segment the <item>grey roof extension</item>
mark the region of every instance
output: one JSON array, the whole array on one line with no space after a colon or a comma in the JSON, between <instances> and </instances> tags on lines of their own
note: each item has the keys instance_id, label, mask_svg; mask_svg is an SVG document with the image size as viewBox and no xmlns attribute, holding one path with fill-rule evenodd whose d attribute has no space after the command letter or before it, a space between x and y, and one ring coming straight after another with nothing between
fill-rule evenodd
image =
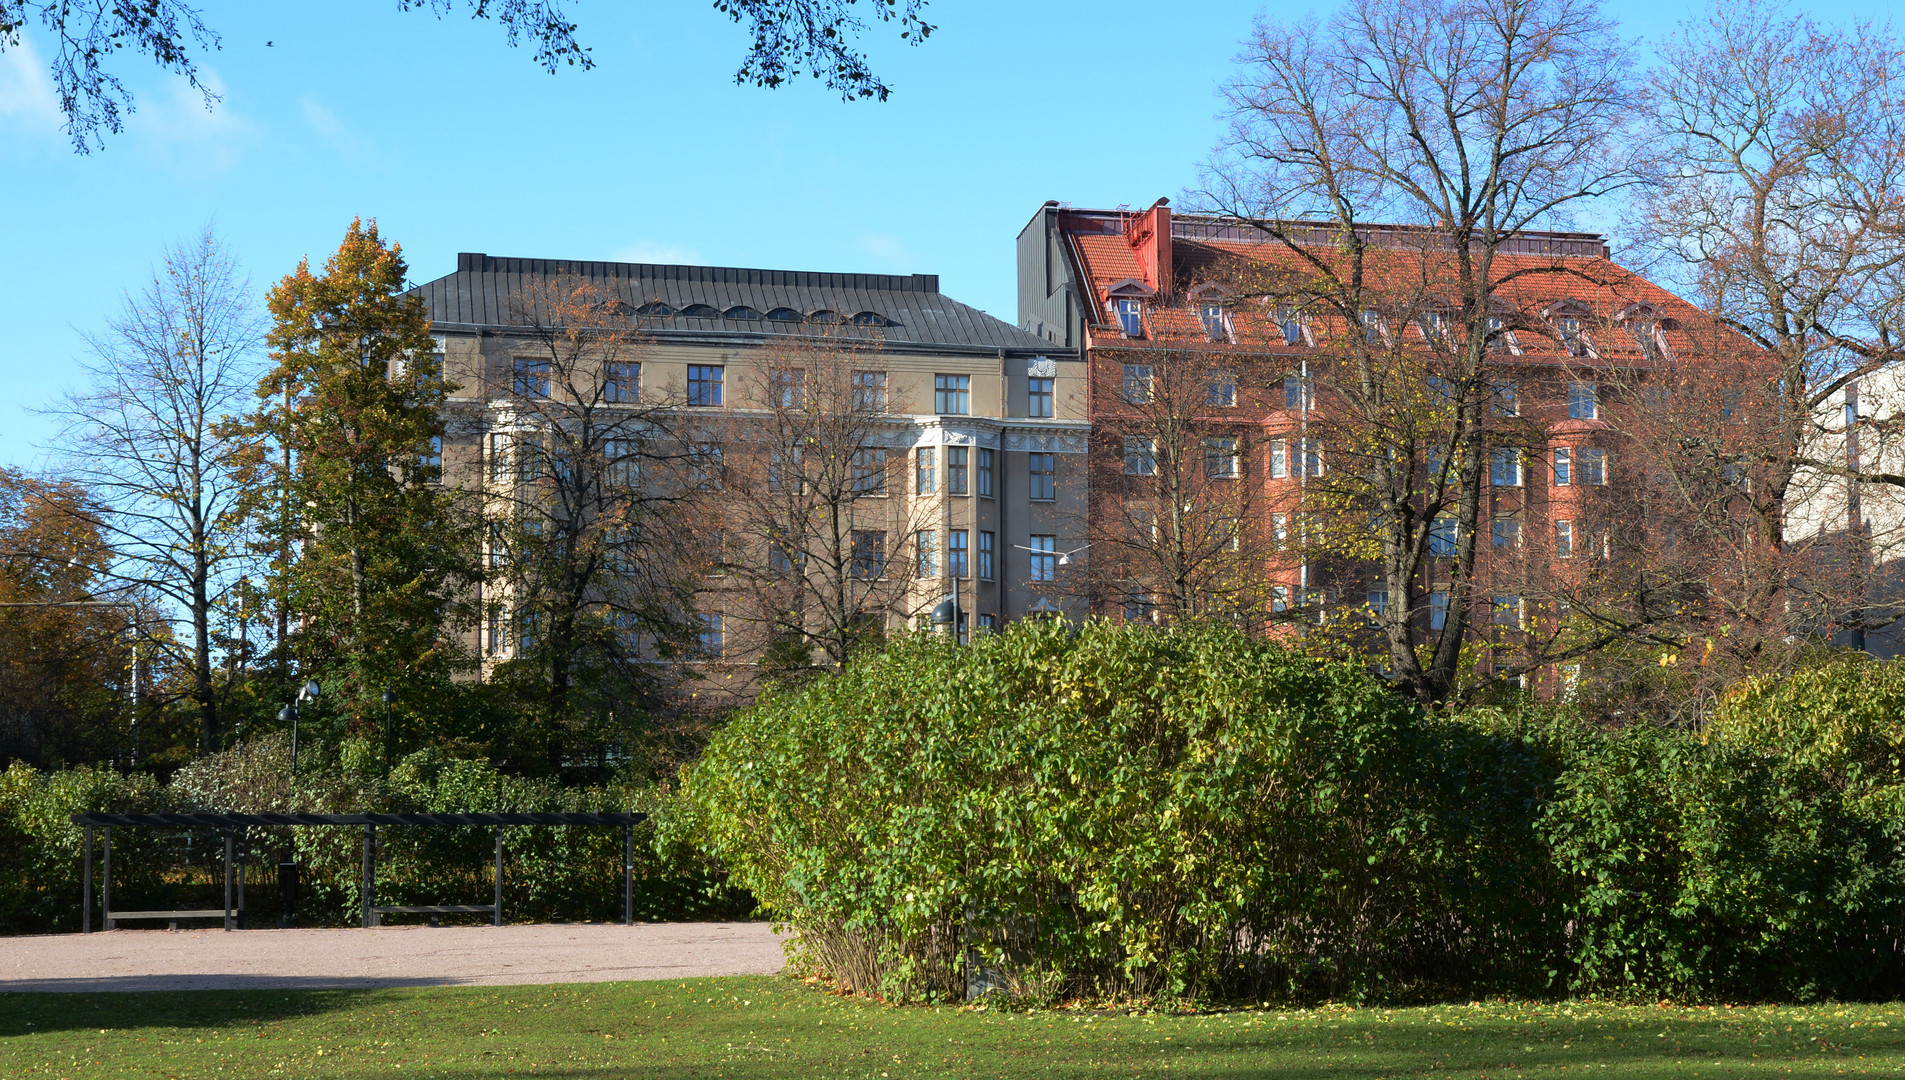
<instances>
[{"instance_id":1,"label":"grey roof extension","mask_svg":"<svg viewBox=\"0 0 1905 1080\"><path fill-rule=\"evenodd\" d=\"M887 346L1042 354L1067 351L939 292L937 275L880 275L494 257L478 253L461 253L456 272L417 286L433 322L452 328L501 330L524 323L519 313L536 294L538 283L566 275L586 279L608 298L620 300L628 312L658 300L677 310L704 303L724 312L742 305L762 313L788 307L805 315L824 309L846 318L870 311L888 322L878 333ZM631 317L634 322L660 339L707 339L711 337L758 340L802 332L806 323L760 319Z\"/></svg>"}]
</instances>

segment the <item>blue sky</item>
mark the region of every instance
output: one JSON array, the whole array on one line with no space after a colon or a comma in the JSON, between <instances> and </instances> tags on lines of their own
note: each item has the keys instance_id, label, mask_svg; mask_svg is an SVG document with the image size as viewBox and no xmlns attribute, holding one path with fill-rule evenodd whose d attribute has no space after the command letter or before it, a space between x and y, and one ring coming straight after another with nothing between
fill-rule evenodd
<instances>
[{"instance_id":1,"label":"blue sky","mask_svg":"<svg viewBox=\"0 0 1905 1080\"><path fill-rule=\"evenodd\" d=\"M242 260L259 293L306 254L321 262L353 215L373 216L404 248L419 282L453 270L455 253L695 263L840 271L939 273L947 293L1011 321L1014 317L1013 237L1045 198L1106 207L1180 195L1219 133L1217 88L1261 4L1226 0L1073 3L936 0L929 13L940 29L918 49L877 28L868 40L875 67L897 91L888 103L843 103L810 80L773 92L732 85L747 40L704 0L638 4L568 0L598 68L546 75L491 24L396 11L394 0L261 4L203 0L225 44L202 65L224 97L210 114L179 81L128 65L139 111L101 153L76 156L58 127L38 37L0 56L0 196L8 218L0 239L0 463L36 467L56 430L33 410L72 382L83 337L146 279L161 248L211 223ZM1654 37L1702 7L1678 1L1615 0L1607 9L1636 37ZM1822 19L1844 18L1854 5L1836 0L1806 6ZM1884 2L1858 6L1867 16L1890 11Z\"/></svg>"}]
</instances>

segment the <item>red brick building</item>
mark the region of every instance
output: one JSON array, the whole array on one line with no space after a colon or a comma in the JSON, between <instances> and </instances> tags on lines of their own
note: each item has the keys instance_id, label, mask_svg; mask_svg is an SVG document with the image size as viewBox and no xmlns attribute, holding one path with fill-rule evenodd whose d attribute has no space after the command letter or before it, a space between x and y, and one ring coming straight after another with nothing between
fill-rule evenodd
<instances>
[{"instance_id":1,"label":"red brick building","mask_svg":"<svg viewBox=\"0 0 1905 1080\"><path fill-rule=\"evenodd\" d=\"M1369 272L1352 313L1326 283L1341 260L1342 239L1328 224L1285 229L1283 238L1229 220L1174 214L1163 199L1142 212L1043 205L1018 238L1019 325L1056 346L1079 349L1087 363L1092 476L1089 526L1092 574L1077 581L1099 613L1139 617L1160 607L1270 621L1380 614L1397 591L1360 552L1356 514L1389 512L1364 506L1335 477L1365 473L1371 454L1419 453L1429 474L1441 466L1433 439L1356 430L1352 417L1385 415L1405 426L1410 412L1359 401L1344 356L1381 350L1395 370L1419 370L1420 415L1432 414L1443 386L1437 356L1459 352L1455 262L1433 233L1408 227L1360 226ZM1695 307L1615 263L1599 235L1549 232L1513 236L1494 255L1487 353L1489 451L1470 515L1477 533L1468 624L1492 642L1508 634L1541 634L1542 609L1565 611L1568 589L1591 588L1582 565L1612 560L1623 502L1608 497L1623 481L1622 438L1609 415L1644 382L1701 351L1690 328L1704 325ZM1430 554L1410 577L1411 610L1439 630L1459 538L1425 517Z\"/></svg>"}]
</instances>

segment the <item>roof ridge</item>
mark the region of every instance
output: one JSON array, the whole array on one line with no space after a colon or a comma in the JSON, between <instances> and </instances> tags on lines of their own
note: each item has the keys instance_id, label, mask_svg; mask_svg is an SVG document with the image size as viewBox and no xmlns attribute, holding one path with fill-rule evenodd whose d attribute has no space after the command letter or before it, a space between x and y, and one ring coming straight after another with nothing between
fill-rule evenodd
<instances>
[{"instance_id":1,"label":"roof ridge","mask_svg":"<svg viewBox=\"0 0 1905 1080\"><path fill-rule=\"evenodd\" d=\"M581 276L800 287L855 288L939 294L938 274L877 274L861 272L832 272L717 266L700 264L660 264L652 263L494 256L478 252L459 252L456 272L537 274L548 275L571 273Z\"/></svg>"}]
</instances>

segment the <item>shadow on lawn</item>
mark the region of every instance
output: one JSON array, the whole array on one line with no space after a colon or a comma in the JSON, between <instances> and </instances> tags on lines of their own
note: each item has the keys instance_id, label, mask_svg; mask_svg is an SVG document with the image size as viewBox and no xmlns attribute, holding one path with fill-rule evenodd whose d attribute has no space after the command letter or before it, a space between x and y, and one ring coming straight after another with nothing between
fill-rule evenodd
<instances>
[{"instance_id":1,"label":"shadow on lawn","mask_svg":"<svg viewBox=\"0 0 1905 1080\"><path fill-rule=\"evenodd\" d=\"M123 1030L158 1027L192 1028L279 1021L364 1007L383 990L442 984L420 980L356 980L349 988L339 988L337 980L207 976L221 981L219 989L194 989L186 993L173 981L167 992L153 992L148 977L62 979L64 991L21 992L0 983L0 1038L36 1033L89 1029ZM43 987L51 980L39 980L33 985Z\"/></svg>"}]
</instances>

